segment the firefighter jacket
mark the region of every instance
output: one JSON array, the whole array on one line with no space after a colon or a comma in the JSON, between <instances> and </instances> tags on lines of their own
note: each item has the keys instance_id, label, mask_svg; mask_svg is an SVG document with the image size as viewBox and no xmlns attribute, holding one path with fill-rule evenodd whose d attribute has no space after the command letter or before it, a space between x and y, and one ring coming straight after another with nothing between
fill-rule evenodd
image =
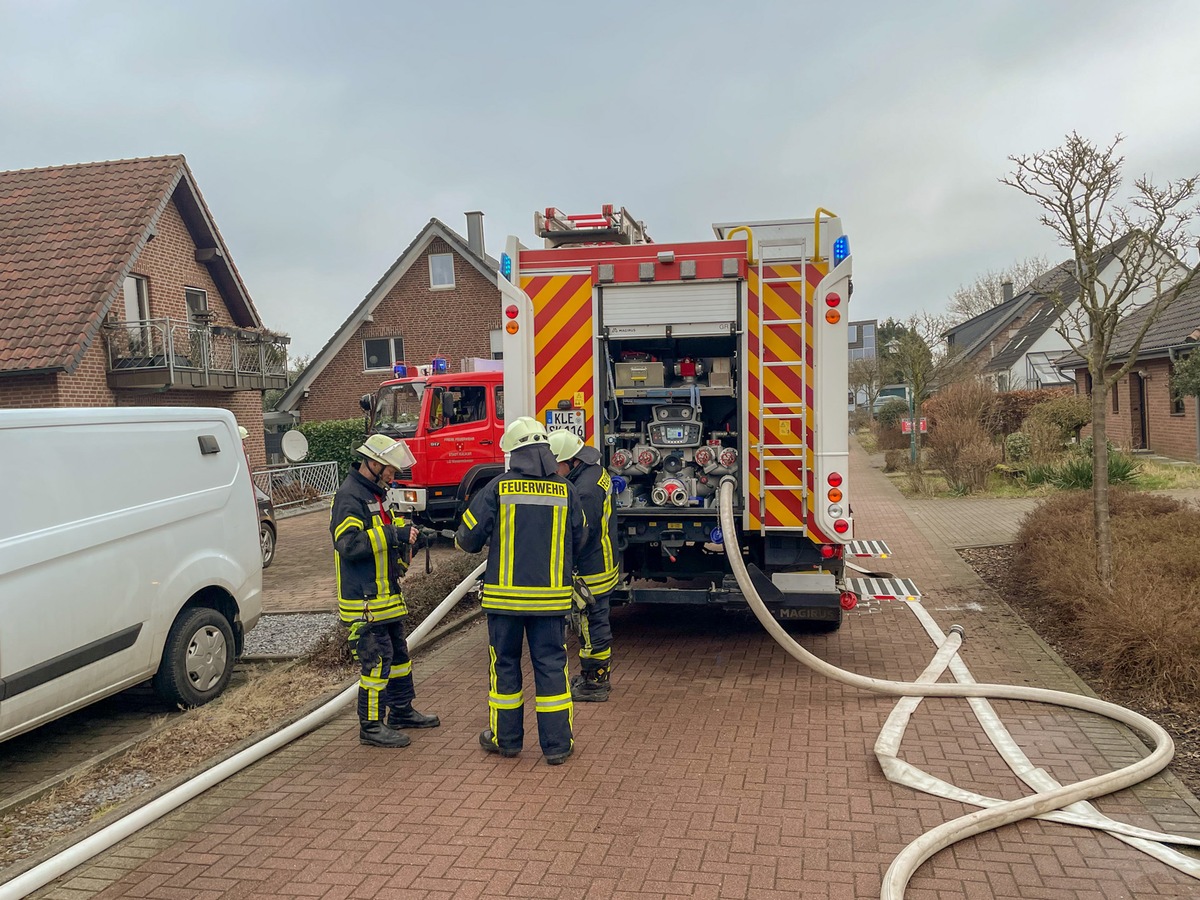
<instances>
[{"instance_id":1,"label":"firefighter jacket","mask_svg":"<svg viewBox=\"0 0 1200 900\"><path fill-rule=\"evenodd\" d=\"M510 468L475 495L456 534L456 544L468 553L480 552L486 543L489 547L481 605L487 612L516 615L567 615L571 604L573 563L584 543L585 529L582 509L573 486L556 474L542 475L547 469L532 456L534 449L515 451L511 458Z\"/></svg>"},{"instance_id":2,"label":"firefighter jacket","mask_svg":"<svg viewBox=\"0 0 1200 900\"><path fill-rule=\"evenodd\" d=\"M392 518L383 507L384 490L374 481L352 469L332 500L330 528L335 549L335 561L340 617L346 623L363 617L376 622L388 621L407 615L407 610L399 582L408 568L402 552L407 542L407 528L402 517ZM400 530L390 528L386 525L396 525Z\"/></svg>"},{"instance_id":3,"label":"firefighter jacket","mask_svg":"<svg viewBox=\"0 0 1200 900\"><path fill-rule=\"evenodd\" d=\"M576 570L593 594L600 595L612 591L619 581L619 565L615 551L617 540L617 522L614 514L611 477L599 464L599 454L594 448L586 447L580 453L582 463L571 470L567 477L579 495L587 526L586 541L576 561Z\"/></svg>"}]
</instances>

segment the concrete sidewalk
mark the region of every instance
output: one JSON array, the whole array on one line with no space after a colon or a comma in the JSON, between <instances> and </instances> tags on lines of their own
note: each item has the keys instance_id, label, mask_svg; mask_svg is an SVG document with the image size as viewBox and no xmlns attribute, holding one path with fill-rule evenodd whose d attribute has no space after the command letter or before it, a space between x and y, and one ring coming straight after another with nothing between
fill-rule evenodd
<instances>
[{"instance_id":1,"label":"concrete sidewalk","mask_svg":"<svg viewBox=\"0 0 1200 900\"><path fill-rule=\"evenodd\" d=\"M923 831L971 809L886 782L870 750L893 701L841 687L801 668L746 617L633 608L615 614L613 701L576 706L577 753L564 767L546 767L539 757L530 707L525 753L509 761L483 754L475 741L486 720L486 635L475 626L416 661L421 707L442 715L444 727L414 734L412 747L391 753L358 746L353 711L226 782L36 895L44 897L253 898L322 897L638 897L854 898L878 896L883 873L896 854ZM912 882L907 898L1145 898L1198 896L1200 884L1102 833L1028 821L969 840L930 859ZM939 625L962 624L968 633L962 656L976 679L1084 691L1072 672L981 583L943 538L917 520L892 486L854 447L850 483L860 537L886 538L896 553L887 568L916 578ZM996 709L1030 759L1066 783L1129 763L1146 752L1134 737L1105 721L1055 708L997 701ZM905 759L957 785L1002 798L1024 795L962 702L928 701L915 714L902 750ZM912 680L928 662L934 647L903 604L863 603L835 635L801 637L802 644L838 666L878 677ZM1200 838L1200 804L1169 777L1096 802L1114 818Z\"/></svg>"}]
</instances>

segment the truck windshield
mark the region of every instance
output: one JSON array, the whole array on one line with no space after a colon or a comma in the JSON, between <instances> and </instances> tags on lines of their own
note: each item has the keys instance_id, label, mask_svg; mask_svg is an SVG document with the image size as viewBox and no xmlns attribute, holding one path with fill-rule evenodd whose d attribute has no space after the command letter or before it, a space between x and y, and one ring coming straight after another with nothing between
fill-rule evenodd
<instances>
[{"instance_id":1,"label":"truck windshield","mask_svg":"<svg viewBox=\"0 0 1200 900\"><path fill-rule=\"evenodd\" d=\"M402 384L382 388L377 397L375 415L375 428L379 429L416 431L416 427L420 420L421 406L421 395L414 384Z\"/></svg>"}]
</instances>

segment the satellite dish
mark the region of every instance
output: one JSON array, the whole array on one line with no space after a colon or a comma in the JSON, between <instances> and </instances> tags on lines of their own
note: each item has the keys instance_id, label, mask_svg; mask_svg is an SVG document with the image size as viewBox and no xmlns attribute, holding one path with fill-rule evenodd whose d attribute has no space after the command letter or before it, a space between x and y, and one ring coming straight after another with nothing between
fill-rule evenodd
<instances>
[{"instance_id":1,"label":"satellite dish","mask_svg":"<svg viewBox=\"0 0 1200 900\"><path fill-rule=\"evenodd\" d=\"M300 462L307 457L309 450L307 439L300 431L292 430L285 433L281 439L281 449L286 459L290 462Z\"/></svg>"}]
</instances>

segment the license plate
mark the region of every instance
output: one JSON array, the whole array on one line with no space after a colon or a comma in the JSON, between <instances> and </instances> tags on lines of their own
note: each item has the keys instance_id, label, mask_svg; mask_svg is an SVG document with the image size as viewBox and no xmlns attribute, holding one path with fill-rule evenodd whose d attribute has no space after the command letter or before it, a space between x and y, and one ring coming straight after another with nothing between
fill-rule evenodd
<instances>
[{"instance_id":1,"label":"license plate","mask_svg":"<svg viewBox=\"0 0 1200 900\"><path fill-rule=\"evenodd\" d=\"M586 440L585 427L585 411L581 409L571 409L565 410L556 409L546 411L546 427L548 432L563 430L573 431L581 440Z\"/></svg>"}]
</instances>

